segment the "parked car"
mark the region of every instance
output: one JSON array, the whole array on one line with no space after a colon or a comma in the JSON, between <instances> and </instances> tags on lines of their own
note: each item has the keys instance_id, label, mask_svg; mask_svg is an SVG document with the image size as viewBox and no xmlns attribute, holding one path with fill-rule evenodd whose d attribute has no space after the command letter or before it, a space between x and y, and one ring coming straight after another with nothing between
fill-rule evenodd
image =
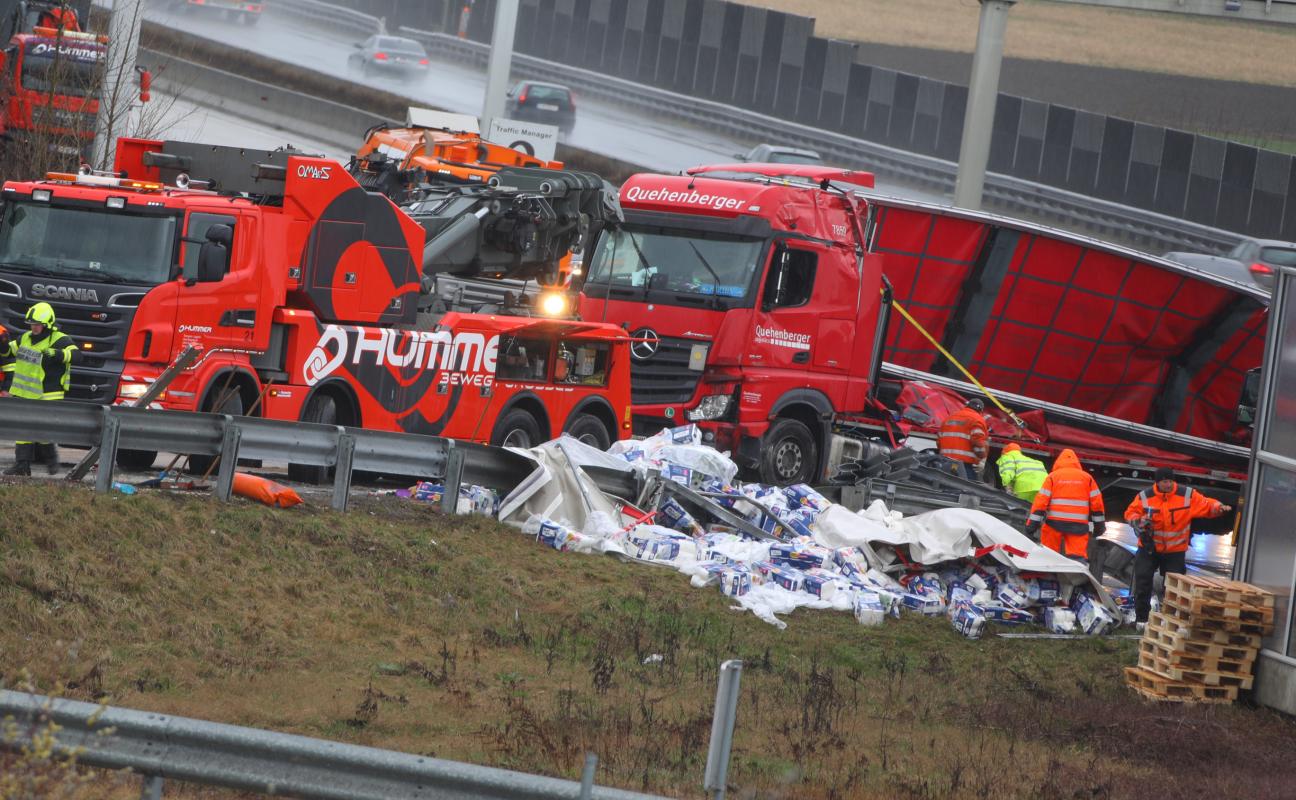
<instances>
[{"instance_id":1,"label":"parked car","mask_svg":"<svg viewBox=\"0 0 1296 800\"><path fill-rule=\"evenodd\" d=\"M820 165L824 163L822 157L816 152L812 150L769 144L760 144L753 148L745 154L737 154L736 157L747 162Z\"/></svg>"},{"instance_id":2,"label":"parked car","mask_svg":"<svg viewBox=\"0 0 1296 800\"><path fill-rule=\"evenodd\" d=\"M575 123L575 107L574 95L568 87L556 84L531 81L520 81L511 88L506 97L506 117L513 119L557 126L564 133L570 133Z\"/></svg>"},{"instance_id":3,"label":"parked car","mask_svg":"<svg viewBox=\"0 0 1296 800\"><path fill-rule=\"evenodd\" d=\"M429 59L422 45L417 41L401 37L377 35L370 37L363 42L355 44L356 51L348 56L348 68L366 75L377 73L390 73L410 76L426 74L429 68Z\"/></svg>"},{"instance_id":4,"label":"parked car","mask_svg":"<svg viewBox=\"0 0 1296 800\"><path fill-rule=\"evenodd\" d=\"M1274 271L1280 267L1296 267L1296 243L1273 240L1248 238L1243 240L1226 254L1222 256L1187 252L1170 252L1165 254L1165 258L1190 266L1199 268L1220 276L1244 282L1252 282L1267 290L1272 290L1274 283Z\"/></svg>"}]
</instances>

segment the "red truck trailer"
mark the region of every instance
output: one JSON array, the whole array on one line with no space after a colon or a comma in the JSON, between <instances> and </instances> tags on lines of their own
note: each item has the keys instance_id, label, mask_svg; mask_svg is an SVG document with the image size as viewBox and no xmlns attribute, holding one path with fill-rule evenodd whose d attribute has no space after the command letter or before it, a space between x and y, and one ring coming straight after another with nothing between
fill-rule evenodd
<instances>
[{"instance_id":1,"label":"red truck trailer","mask_svg":"<svg viewBox=\"0 0 1296 800\"><path fill-rule=\"evenodd\" d=\"M364 190L339 162L291 151L271 151L122 138L113 174L53 174L46 181L6 182L0 229L0 298L4 324L17 331L30 304L45 300L54 306L62 327L81 347L73 367L70 399L100 403L125 402L139 397L185 346L195 345L204 352L199 364L181 374L157 401L163 408L244 414L437 435L498 444L530 445L565 430L599 446L629 434L629 339L620 326L500 315L446 314L437 319L419 311L426 269L434 266L446 231L460 256L473 247L472 226L436 218L444 227L435 235L385 196ZM155 454L126 454L126 467L150 464Z\"/></svg>"},{"instance_id":2,"label":"red truck trailer","mask_svg":"<svg viewBox=\"0 0 1296 800\"><path fill-rule=\"evenodd\" d=\"M1139 253L1069 233L1009 219L870 195L871 175L815 166L745 164L699 168L678 176L634 175L621 188L625 225L605 233L590 259L579 308L584 319L622 323L632 334L632 401L639 430L698 421L709 440L768 483L814 482L823 479L836 432L860 436L929 435L940 419L923 419L921 396L935 390L975 391L914 325L892 313L895 300L946 350L1010 403L1030 426L995 426L997 441L1020 440L1026 450L1046 456L1070 446L1111 486L1142 486L1152 465L1171 464L1209 487L1235 492L1244 477L1248 431L1236 414L1247 370L1260 364L1267 310L1263 293Z\"/></svg>"}]
</instances>

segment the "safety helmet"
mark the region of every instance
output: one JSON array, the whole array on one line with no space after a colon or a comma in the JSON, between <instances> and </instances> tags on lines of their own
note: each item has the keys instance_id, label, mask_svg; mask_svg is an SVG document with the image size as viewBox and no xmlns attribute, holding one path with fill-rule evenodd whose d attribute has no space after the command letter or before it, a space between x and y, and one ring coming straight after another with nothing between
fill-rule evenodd
<instances>
[{"instance_id":1,"label":"safety helmet","mask_svg":"<svg viewBox=\"0 0 1296 800\"><path fill-rule=\"evenodd\" d=\"M985 407L984 402L979 398L972 398L966 402L966 406L976 411L983 412Z\"/></svg>"},{"instance_id":2,"label":"safety helmet","mask_svg":"<svg viewBox=\"0 0 1296 800\"><path fill-rule=\"evenodd\" d=\"M1007 444L1003 449L1003 453L1014 452L1020 452L1021 450L1020 446L1017 443L1013 442Z\"/></svg>"},{"instance_id":3,"label":"safety helmet","mask_svg":"<svg viewBox=\"0 0 1296 800\"><path fill-rule=\"evenodd\" d=\"M56 319L54 310L50 304L46 302L40 302L30 307L26 314L26 320L29 324L36 323L42 324L48 327L54 326Z\"/></svg>"}]
</instances>

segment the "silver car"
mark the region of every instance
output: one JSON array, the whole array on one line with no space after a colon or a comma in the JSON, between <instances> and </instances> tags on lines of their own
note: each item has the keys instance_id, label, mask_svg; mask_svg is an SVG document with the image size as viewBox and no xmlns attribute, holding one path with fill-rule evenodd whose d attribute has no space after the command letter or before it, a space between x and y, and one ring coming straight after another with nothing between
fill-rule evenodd
<instances>
[{"instance_id":1,"label":"silver car","mask_svg":"<svg viewBox=\"0 0 1296 800\"><path fill-rule=\"evenodd\" d=\"M1243 240L1226 254L1222 256L1187 252L1170 252L1163 255L1166 259L1204 270L1210 273L1242 282L1252 282L1262 288L1271 291L1274 285L1274 272L1280 267L1296 268L1296 243L1273 240L1248 238Z\"/></svg>"},{"instance_id":2,"label":"silver car","mask_svg":"<svg viewBox=\"0 0 1296 800\"><path fill-rule=\"evenodd\" d=\"M745 154L736 154L735 157L745 162L820 165L824 163L821 157L817 152L807 149L767 144L761 144L753 148Z\"/></svg>"}]
</instances>

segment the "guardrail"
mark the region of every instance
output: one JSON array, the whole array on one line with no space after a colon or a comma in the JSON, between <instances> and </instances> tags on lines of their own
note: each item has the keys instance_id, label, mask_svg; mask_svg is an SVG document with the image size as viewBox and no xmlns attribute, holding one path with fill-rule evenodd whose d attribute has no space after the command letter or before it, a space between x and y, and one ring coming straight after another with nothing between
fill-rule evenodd
<instances>
[{"instance_id":1,"label":"guardrail","mask_svg":"<svg viewBox=\"0 0 1296 800\"><path fill-rule=\"evenodd\" d=\"M14 717L16 738L0 741L9 750L31 745L34 736L50 723L58 725L55 750L65 756L75 754L79 764L113 770L129 768L146 776L144 798L160 797L163 779L283 796L332 800L389 800L393 798L437 798L441 800L572 800L664 800L659 796L599 787L584 783L270 731L3 690L0 694L0 717Z\"/></svg>"},{"instance_id":2,"label":"guardrail","mask_svg":"<svg viewBox=\"0 0 1296 800\"><path fill-rule=\"evenodd\" d=\"M356 10L317 0L275 0L274 7L297 16L302 16L314 22L322 22L333 25L339 28L367 36L382 32L378 18Z\"/></svg>"},{"instance_id":3,"label":"guardrail","mask_svg":"<svg viewBox=\"0 0 1296 800\"><path fill-rule=\"evenodd\" d=\"M830 163L867 170L883 178L948 194L953 192L958 168L956 163L912 153L832 132L774 118L736 107L651 87L608 75L515 53L512 71L527 78L562 83L600 101L625 107L656 118L667 117L748 141L761 140L816 150ZM1176 249L1225 251L1241 241L1242 235L990 172L985 183L985 204L999 210L1022 212L1054 222L1060 226L1110 236L1157 251ZM431 54L484 69L490 46L440 33L401 27L399 33L422 41Z\"/></svg>"},{"instance_id":4,"label":"guardrail","mask_svg":"<svg viewBox=\"0 0 1296 800\"><path fill-rule=\"evenodd\" d=\"M334 469L332 507L338 510L346 510L353 470L420 477L443 481L445 509L453 513L461 481L508 493L533 471L535 464L529 458L507 450L431 436L207 413L0 398L0 438L56 442L71 446L100 447L100 458L95 488L104 493L112 488L116 454L119 449L171 452L221 457L214 492L220 500L229 500L238 458L282 461Z\"/></svg>"}]
</instances>

